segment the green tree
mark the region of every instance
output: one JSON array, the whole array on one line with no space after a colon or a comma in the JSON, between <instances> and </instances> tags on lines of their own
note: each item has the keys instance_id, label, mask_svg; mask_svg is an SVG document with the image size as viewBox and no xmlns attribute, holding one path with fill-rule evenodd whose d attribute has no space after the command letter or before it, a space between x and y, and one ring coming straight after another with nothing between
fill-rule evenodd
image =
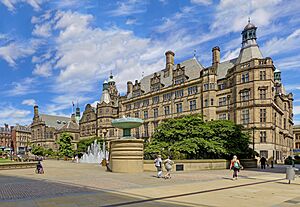
<instances>
[{"instance_id":1,"label":"green tree","mask_svg":"<svg viewBox=\"0 0 300 207\"><path fill-rule=\"evenodd\" d=\"M45 149L43 147L34 145L32 147L31 153L32 151L32 154L39 156L43 156L46 154L44 153Z\"/></svg>"},{"instance_id":2,"label":"green tree","mask_svg":"<svg viewBox=\"0 0 300 207\"><path fill-rule=\"evenodd\" d=\"M213 158L228 158L232 155L235 154L243 158L249 156L249 138L248 134L243 132L241 126L236 125L230 121L214 121L204 122L201 115L190 115L175 119L170 119L160 124L153 135L152 142L145 144L145 159L152 159L155 154L161 154L164 156L171 155L175 159L190 159Z\"/></svg>"},{"instance_id":3,"label":"green tree","mask_svg":"<svg viewBox=\"0 0 300 207\"><path fill-rule=\"evenodd\" d=\"M64 156L67 157L72 157L74 153L73 152L72 146L71 142L73 138L72 137L69 133L62 133L57 143L59 146L59 153Z\"/></svg>"}]
</instances>

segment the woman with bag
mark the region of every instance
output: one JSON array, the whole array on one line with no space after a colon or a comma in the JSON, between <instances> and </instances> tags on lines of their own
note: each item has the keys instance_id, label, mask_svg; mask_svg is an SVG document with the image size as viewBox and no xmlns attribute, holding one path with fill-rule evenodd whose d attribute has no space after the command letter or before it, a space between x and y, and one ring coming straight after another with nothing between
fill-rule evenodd
<instances>
[{"instance_id":1,"label":"woman with bag","mask_svg":"<svg viewBox=\"0 0 300 207\"><path fill-rule=\"evenodd\" d=\"M239 160L238 160L236 155L234 155L232 161L231 159L230 170L233 170L233 180L235 179L236 181L238 177L238 173L240 169L243 169L242 165L241 165Z\"/></svg>"},{"instance_id":2,"label":"woman with bag","mask_svg":"<svg viewBox=\"0 0 300 207\"><path fill-rule=\"evenodd\" d=\"M169 155L168 157L164 162L165 168L167 172L165 176L163 177L166 179L170 179L171 177L170 173L172 169L172 167L174 163L170 158Z\"/></svg>"}]
</instances>

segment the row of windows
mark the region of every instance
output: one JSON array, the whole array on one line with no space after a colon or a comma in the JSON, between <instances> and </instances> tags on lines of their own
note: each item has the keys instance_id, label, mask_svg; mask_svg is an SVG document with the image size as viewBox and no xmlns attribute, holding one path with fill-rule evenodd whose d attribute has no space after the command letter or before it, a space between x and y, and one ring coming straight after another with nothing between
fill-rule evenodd
<instances>
[{"instance_id":1,"label":"row of windows","mask_svg":"<svg viewBox=\"0 0 300 207\"><path fill-rule=\"evenodd\" d=\"M196 100L192 100L189 102L190 106L190 111L193 111L197 109L197 105ZM183 111L183 107L182 103L178 103L175 105L176 109L176 113L182 113ZM168 106L164 106L164 115L170 115L172 113L170 105L166 105ZM156 118L159 116L159 108L154 108L153 111L153 117ZM149 116L148 110L144 110L143 113L143 118L148 120ZM133 113L136 118L140 118L140 113L141 112L137 111ZM126 114L126 116L130 117L130 114Z\"/></svg>"},{"instance_id":2,"label":"row of windows","mask_svg":"<svg viewBox=\"0 0 300 207\"><path fill-rule=\"evenodd\" d=\"M175 98L180 98L184 96L184 89L179 89L181 90L177 90L177 91L164 94L163 95L163 101L170 101L172 98L174 93ZM141 107L145 107L149 106L149 99L144 99L146 100L135 102L133 105L135 110L136 109ZM198 87L196 86L192 86L188 88L188 95L192 95L198 93ZM152 98L152 104L158 104L160 101L160 96L156 96ZM130 104L128 104L124 107L126 107L126 110L131 110L132 105Z\"/></svg>"},{"instance_id":3,"label":"row of windows","mask_svg":"<svg viewBox=\"0 0 300 207\"><path fill-rule=\"evenodd\" d=\"M241 120L242 124L248 124L250 122L249 109L246 109L242 110L241 116ZM266 121L267 113L265 108L261 109L260 110L260 123L266 123Z\"/></svg>"}]
</instances>

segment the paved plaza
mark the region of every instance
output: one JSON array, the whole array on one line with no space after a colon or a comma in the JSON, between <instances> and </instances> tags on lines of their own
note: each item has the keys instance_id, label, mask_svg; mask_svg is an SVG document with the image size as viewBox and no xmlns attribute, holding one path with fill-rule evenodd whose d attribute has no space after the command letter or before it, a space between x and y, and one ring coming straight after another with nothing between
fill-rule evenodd
<instances>
[{"instance_id":1,"label":"paved plaza","mask_svg":"<svg viewBox=\"0 0 300 207\"><path fill-rule=\"evenodd\" d=\"M175 172L170 180L159 179L155 177L155 173L147 172L140 174L123 174L106 172L104 168L95 164L79 164L62 161L52 161L48 160L43 162L45 170L45 174L41 175L34 174L34 169L0 170L0 207L12 207L16 206L29 207L41 206L50 207L70 207L81 206L85 207L100 206L205 206L209 207L218 206L232 206L236 204L240 206L300 206L300 177L290 184L285 179L284 167L279 167L262 171L258 169L250 170L243 170L240 175L240 179L236 181L231 181L231 172L228 170L219 170L188 172Z\"/></svg>"}]
</instances>

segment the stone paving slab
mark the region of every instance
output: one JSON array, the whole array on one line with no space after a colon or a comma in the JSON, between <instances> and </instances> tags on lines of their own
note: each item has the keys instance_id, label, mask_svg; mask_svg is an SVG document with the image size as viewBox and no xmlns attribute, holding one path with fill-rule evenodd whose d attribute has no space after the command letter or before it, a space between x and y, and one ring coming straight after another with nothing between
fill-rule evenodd
<instances>
[{"instance_id":1,"label":"stone paving slab","mask_svg":"<svg viewBox=\"0 0 300 207\"><path fill-rule=\"evenodd\" d=\"M47 161L43 163L46 173L42 175L38 175L29 169L15 170L0 172L0 205L1 207L12 206L33 206L49 206L53 207L60 206L81 206L85 207L94 206L202 206L210 207L217 206L228 206L232 207L232 203L239 201L239 206L290 206L294 207L299 206L299 196L300 184L299 179L295 180L290 186L284 178L283 169L270 169L267 171L256 170L246 171L241 171L240 179L236 181L231 180L231 172L228 170L219 170L192 172L174 172L171 180L158 179L150 172L139 174L130 174L110 173L100 166L91 164L78 164L61 161ZM3 190L1 186L5 186Z\"/></svg>"}]
</instances>

